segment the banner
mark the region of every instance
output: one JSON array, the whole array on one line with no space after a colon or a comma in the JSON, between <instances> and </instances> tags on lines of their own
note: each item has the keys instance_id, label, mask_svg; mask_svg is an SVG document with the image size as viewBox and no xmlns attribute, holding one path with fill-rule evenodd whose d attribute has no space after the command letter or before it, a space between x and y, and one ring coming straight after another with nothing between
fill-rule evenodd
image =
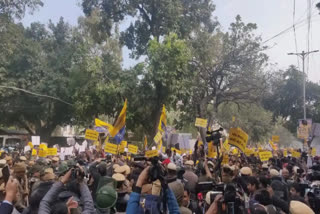
<instances>
[{"instance_id":1,"label":"banner","mask_svg":"<svg viewBox=\"0 0 320 214\"><path fill-rule=\"evenodd\" d=\"M275 142L279 142L280 140L280 136L272 136L272 141Z\"/></svg>"},{"instance_id":2,"label":"banner","mask_svg":"<svg viewBox=\"0 0 320 214\"><path fill-rule=\"evenodd\" d=\"M47 151L47 156L56 156L57 154L57 148L48 148Z\"/></svg>"},{"instance_id":3,"label":"banner","mask_svg":"<svg viewBox=\"0 0 320 214\"><path fill-rule=\"evenodd\" d=\"M128 152L132 154L137 154L138 152L138 147L134 145L130 144L128 146Z\"/></svg>"},{"instance_id":4,"label":"banner","mask_svg":"<svg viewBox=\"0 0 320 214\"><path fill-rule=\"evenodd\" d=\"M229 144L234 146L238 148L243 152L245 152L245 149L248 141L248 137L247 133L246 133L240 128L231 128L229 134Z\"/></svg>"},{"instance_id":5,"label":"banner","mask_svg":"<svg viewBox=\"0 0 320 214\"><path fill-rule=\"evenodd\" d=\"M266 151L262 152L259 152L259 157L262 162L266 161L270 161L268 160L273 157L272 152L270 151Z\"/></svg>"},{"instance_id":6,"label":"banner","mask_svg":"<svg viewBox=\"0 0 320 214\"><path fill-rule=\"evenodd\" d=\"M85 135L85 139L96 141L98 140L99 134L97 131L89 129L86 129Z\"/></svg>"},{"instance_id":7,"label":"banner","mask_svg":"<svg viewBox=\"0 0 320 214\"><path fill-rule=\"evenodd\" d=\"M195 125L196 127L207 128L207 119L197 118L196 117Z\"/></svg>"},{"instance_id":8,"label":"banner","mask_svg":"<svg viewBox=\"0 0 320 214\"><path fill-rule=\"evenodd\" d=\"M149 158L152 157L158 156L158 151L156 150L150 150L145 152L145 156Z\"/></svg>"},{"instance_id":9,"label":"banner","mask_svg":"<svg viewBox=\"0 0 320 214\"><path fill-rule=\"evenodd\" d=\"M118 146L118 145L110 143L106 143L105 146L104 150L105 150L106 153L117 154Z\"/></svg>"}]
</instances>

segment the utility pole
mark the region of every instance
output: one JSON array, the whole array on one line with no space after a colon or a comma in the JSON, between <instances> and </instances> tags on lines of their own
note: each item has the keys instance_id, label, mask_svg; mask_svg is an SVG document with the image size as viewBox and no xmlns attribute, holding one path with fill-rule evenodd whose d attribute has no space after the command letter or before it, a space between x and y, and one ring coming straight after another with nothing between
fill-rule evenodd
<instances>
[{"instance_id":1,"label":"utility pole","mask_svg":"<svg viewBox=\"0 0 320 214\"><path fill-rule=\"evenodd\" d=\"M304 116L304 120L306 120L306 82L305 65L305 59L309 54L319 52L319 50L313 50L315 51L311 51L307 52L303 51L300 53L288 53L288 55L296 55L302 58L303 68L303 104Z\"/></svg>"}]
</instances>

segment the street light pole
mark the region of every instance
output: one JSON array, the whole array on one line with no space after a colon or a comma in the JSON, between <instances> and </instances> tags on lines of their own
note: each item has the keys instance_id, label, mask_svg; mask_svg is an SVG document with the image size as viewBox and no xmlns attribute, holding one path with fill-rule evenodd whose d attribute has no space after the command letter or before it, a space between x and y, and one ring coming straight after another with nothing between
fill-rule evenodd
<instances>
[{"instance_id":1,"label":"street light pole","mask_svg":"<svg viewBox=\"0 0 320 214\"><path fill-rule=\"evenodd\" d=\"M288 53L288 55L296 55L302 58L303 68L303 104L304 116L304 120L306 120L306 82L305 65L305 59L309 54L319 52L319 50L313 50L315 51L311 51L307 52L303 51L300 53Z\"/></svg>"}]
</instances>

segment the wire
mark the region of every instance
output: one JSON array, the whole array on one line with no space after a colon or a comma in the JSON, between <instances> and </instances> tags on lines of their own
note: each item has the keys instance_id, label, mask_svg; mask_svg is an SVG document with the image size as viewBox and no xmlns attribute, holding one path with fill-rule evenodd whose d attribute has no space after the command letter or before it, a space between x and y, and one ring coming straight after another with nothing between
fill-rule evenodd
<instances>
[{"instance_id":1,"label":"wire","mask_svg":"<svg viewBox=\"0 0 320 214\"><path fill-rule=\"evenodd\" d=\"M266 43L284 34L289 32L293 27L292 24L291 26L282 31L266 40L262 42L262 44ZM300 27L305 26L303 25L307 23L303 23L305 22L309 19L304 19L295 23L296 29ZM312 15L312 17L317 16L317 11L316 13Z\"/></svg>"},{"instance_id":2,"label":"wire","mask_svg":"<svg viewBox=\"0 0 320 214\"><path fill-rule=\"evenodd\" d=\"M21 91L26 93L29 94L36 96L49 98L52 99L59 101L68 105L72 105L70 106L74 105L70 103L63 100L59 98L47 95L44 95L36 93L20 88L9 86L4 86L0 85L0 88L4 88L9 89Z\"/></svg>"},{"instance_id":3,"label":"wire","mask_svg":"<svg viewBox=\"0 0 320 214\"><path fill-rule=\"evenodd\" d=\"M298 52L297 38L296 35L295 21L296 5L296 0L294 0L293 3L293 25L294 39L296 52ZM297 60L298 68L300 69L299 57L297 55Z\"/></svg>"}]
</instances>

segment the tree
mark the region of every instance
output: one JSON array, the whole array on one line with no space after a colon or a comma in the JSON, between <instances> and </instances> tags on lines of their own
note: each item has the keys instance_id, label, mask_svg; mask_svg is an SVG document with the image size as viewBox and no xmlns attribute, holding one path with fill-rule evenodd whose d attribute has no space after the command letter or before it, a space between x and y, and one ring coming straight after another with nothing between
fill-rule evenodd
<instances>
[{"instance_id":1,"label":"tree","mask_svg":"<svg viewBox=\"0 0 320 214\"><path fill-rule=\"evenodd\" d=\"M56 25L50 23L48 32L43 24L32 24L30 28L24 29L22 26L11 23L9 29L15 29L16 31L14 43L10 57L7 57L5 62L1 67L1 85L20 88L33 92L59 98L63 100L71 102L72 97L70 93L69 82L69 71L73 64L73 56L76 45L72 43L70 26L61 19ZM61 125L69 123L72 117L72 106L62 102L55 100L37 96L33 96L20 91L14 91L7 89L2 89L0 104L0 123L4 124L8 126L13 125L24 128L31 134L41 135L43 140L47 140L57 125ZM10 30L4 33L6 38L10 38L12 31ZM5 52L0 54L0 56L5 56ZM8 40L3 43L7 44Z\"/></svg>"},{"instance_id":2,"label":"tree","mask_svg":"<svg viewBox=\"0 0 320 214\"><path fill-rule=\"evenodd\" d=\"M43 6L43 4L41 0L4 0L0 1L0 16L14 17L20 19L23 17L27 9L29 9L30 12L32 12L40 6Z\"/></svg>"},{"instance_id":3,"label":"tree","mask_svg":"<svg viewBox=\"0 0 320 214\"><path fill-rule=\"evenodd\" d=\"M303 96L302 92L303 78L303 73L294 66L290 66L286 71L279 71L275 73L269 84L269 89L263 100L264 107L272 111L275 119L279 117L283 118L284 124L292 133L295 133L298 125L298 120L303 118ZM320 120L319 102L320 96L320 88L319 84L314 83L307 81L306 84L306 96L307 118L312 118L315 122Z\"/></svg>"},{"instance_id":4,"label":"tree","mask_svg":"<svg viewBox=\"0 0 320 214\"><path fill-rule=\"evenodd\" d=\"M138 126L136 124L141 124L148 135L153 137L155 135L161 112L162 105L165 104L169 108L171 107L175 108L177 102L187 89L184 79L190 76L187 66L191 56L185 41L178 39L177 34L170 34L169 36L165 37L163 42L159 42L155 39L150 42L147 54L147 61L139 64L129 71L124 72L125 78L129 77L126 85L127 89L125 94L128 99L129 107L128 111L132 115L128 115L128 124L132 127Z\"/></svg>"},{"instance_id":5,"label":"tree","mask_svg":"<svg viewBox=\"0 0 320 214\"><path fill-rule=\"evenodd\" d=\"M217 111L219 106L224 103L235 103L238 105L245 103L259 103L260 99L266 88L265 74L264 70L268 56L261 52L266 48L261 46L261 38L254 35L254 31L257 27L253 23L246 24L242 22L240 16L237 16L235 22L230 25L230 31L225 33L218 30L213 34L203 29L198 30L190 40L193 58L190 67L194 74L194 76L189 83L189 96L185 96L182 102L181 108L183 121L194 121L194 117L209 118L212 124L212 113L208 112L208 107L212 105L213 111ZM201 133L204 140L205 135L204 128Z\"/></svg>"},{"instance_id":6,"label":"tree","mask_svg":"<svg viewBox=\"0 0 320 214\"><path fill-rule=\"evenodd\" d=\"M146 54L149 41L155 39L159 42L160 38L172 32L177 34L181 38L187 38L194 29L200 26L204 26L212 32L217 23L211 19L212 13L215 8L211 0L192 1L188 0L130 0L126 1L120 0L83 0L81 5L86 16L89 16L99 14L100 18L96 20L100 31L108 33L110 35L115 22L117 24L128 18L132 21L130 25L121 35L121 40L129 49L133 51L133 55L138 56Z\"/></svg>"}]
</instances>

